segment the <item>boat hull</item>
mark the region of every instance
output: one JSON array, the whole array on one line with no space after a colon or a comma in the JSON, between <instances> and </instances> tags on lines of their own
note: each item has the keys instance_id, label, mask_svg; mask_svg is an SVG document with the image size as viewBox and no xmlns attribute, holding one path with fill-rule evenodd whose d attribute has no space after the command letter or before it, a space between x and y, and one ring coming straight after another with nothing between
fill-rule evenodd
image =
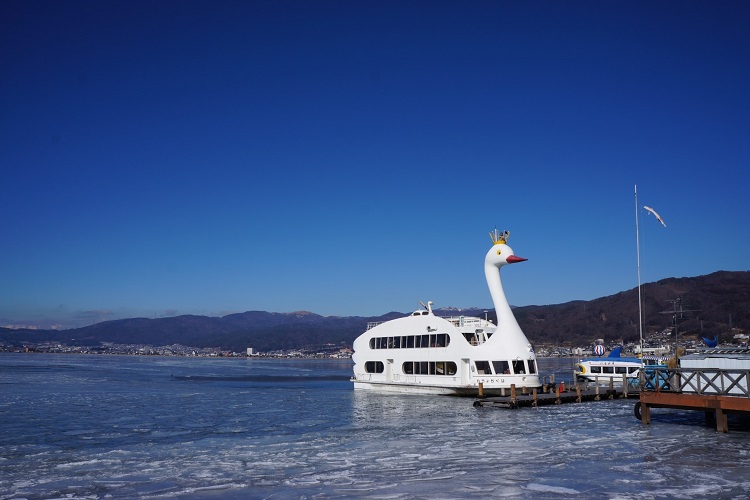
<instances>
[{"instance_id":1,"label":"boat hull","mask_svg":"<svg viewBox=\"0 0 750 500\"><path fill-rule=\"evenodd\" d=\"M459 396L474 397L479 395L479 386L457 386L453 387L442 385L434 385L410 383L399 383L376 381L362 381L353 379L354 390L369 391L396 394L437 395ZM502 387L483 387L481 392L484 396L501 396L510 394L510 388ZM519 394L525 387L518 387ZM541 384L536 384L528 387L537 387Z\"/></svg>"},{"instance_id":2,"label":"boat hull","mask_svg":"<svg viewBox=\"0 0 750 500\"><path fill-rule=\"evenodd\" d=\"M417 384L396 384L383 382L365 381L361 381L353 380L354 390L359 390L380 392L400 394L442 395L462 395L462 392L457 388L452 388L436 386L432 386ZM473 389L472 393L477 394L477 389Z\"/></svg>"}]
</instances>

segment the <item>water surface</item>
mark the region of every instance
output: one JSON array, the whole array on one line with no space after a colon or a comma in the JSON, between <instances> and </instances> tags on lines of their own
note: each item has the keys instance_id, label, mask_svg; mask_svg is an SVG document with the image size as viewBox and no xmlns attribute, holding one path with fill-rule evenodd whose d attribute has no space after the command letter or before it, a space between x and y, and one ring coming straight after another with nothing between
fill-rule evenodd
<instances>
[{"instance_id":1,"label":"water surface","mask_svg":"<svg viewBox=\"0 0 750 500\"><path fill-rule=\"evenodd\" d=\"M653 409L651 426L644 426L634 418L632 399L512 410L473 407L471 398L388 395L352 391L350 360L284 360L24 354L0 354L0 498L188 498L192 497L241 498L456 498L460 497L621 498L750 498L750 433L734 428L726 435L704 425L703 413ZM540 359L540 370L570 379L574 361L570 359Z\"/></svg>"}]
</instances>

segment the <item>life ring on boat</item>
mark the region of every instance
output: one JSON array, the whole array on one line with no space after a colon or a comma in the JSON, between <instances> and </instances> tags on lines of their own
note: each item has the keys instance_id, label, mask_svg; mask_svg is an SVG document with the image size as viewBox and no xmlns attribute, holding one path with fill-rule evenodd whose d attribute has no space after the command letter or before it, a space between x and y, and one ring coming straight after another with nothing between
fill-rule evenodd
<instances>
[{"instance_id":1,"label":"life ring on boat","mask_svg":"<svg viewBox=\"0 0 750 500\"><path fill-rule=\"evenodd\" d=\"M579 369L580 374L586 374L586 369L584 365L578 364L576 365Z\"/></svg>"},{"instance_id":2,"label":"life ring on boat","mask_svg":"<svg viewBox=\"0 0 750 500\"><path fill-rule=\"evenodd\" d=\"M639 401L635 403L634 408L634 415L638 420L642 420L641 407L641 402Z\"/></svg>"}]
</instances>

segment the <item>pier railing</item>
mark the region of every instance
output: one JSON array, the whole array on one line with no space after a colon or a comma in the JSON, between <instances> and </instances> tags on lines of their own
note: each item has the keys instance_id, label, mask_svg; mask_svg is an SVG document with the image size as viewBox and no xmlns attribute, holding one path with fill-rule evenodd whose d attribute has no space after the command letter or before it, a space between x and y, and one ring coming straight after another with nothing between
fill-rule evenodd
<instances>
[{"instance_id":1,"label":"pier railing","mask_svg":"<svg viewBox=\"0 0 750 500\"><path fill-rule=\"evenodd\" d=\"M706 368L691 368L673 369L661 368L644 368L639 375L639 387L641 391L654 391L687 394L732 396L750 398L750 370L741 370Z\"/></svg>"}]
</instances>

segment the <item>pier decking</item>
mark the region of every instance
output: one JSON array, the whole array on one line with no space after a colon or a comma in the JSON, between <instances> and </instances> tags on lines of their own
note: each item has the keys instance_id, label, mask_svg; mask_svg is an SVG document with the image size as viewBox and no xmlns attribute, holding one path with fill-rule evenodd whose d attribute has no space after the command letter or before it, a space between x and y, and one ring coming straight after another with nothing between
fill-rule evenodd
<instances>
[{"instance_id":1,"label":"pier decking","mask_svg":"<svg viewBox=\"0 0 750 500\"><path fill-rule=\"evenodd\" d=\"M512 386L508 395L486 397L481 395L473 402L475 407L484 407L507 408L534 407L552 404L579 403L586 401L597 401L620 398L625 398L639 395L628 388L628 384L616 386L610 381L608 385L590 384L577 384L573 386L562 384L547 384L540 390L535 389L527 390L522 388L520 392Z\"/></svg>"}]
</instances>

